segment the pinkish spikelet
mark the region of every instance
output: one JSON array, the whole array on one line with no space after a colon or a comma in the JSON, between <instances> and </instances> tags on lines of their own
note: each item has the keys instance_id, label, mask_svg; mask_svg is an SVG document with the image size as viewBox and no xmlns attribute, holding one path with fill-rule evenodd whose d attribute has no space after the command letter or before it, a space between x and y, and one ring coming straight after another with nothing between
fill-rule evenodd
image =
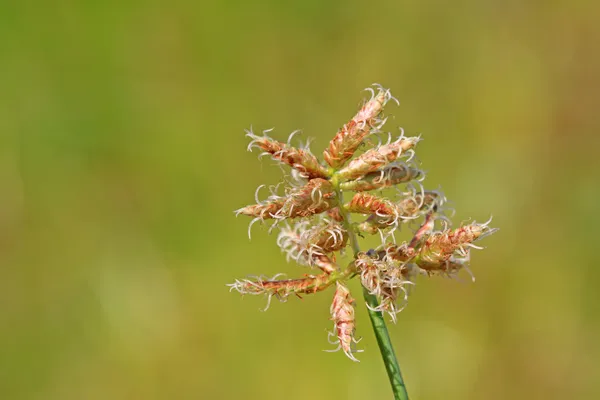
<instances>
[{"instance_id":1,"label":"pinkish spikelet","mask_svg":"<svg viewBox=\"0 0 600 400\"><path fill-rule=\"evenodd\" d=\"M283 205L274 215L274 218L282 219L287 218L306 217L321 213L337 205L337 198L332 184L327 180L319 178L311 179L305 186L294 190L287 196Z\"/></svg>"},{"instance_id":2,"label":"pinkish spikelet","mask_svg":"<svg viewBox=\"0 0 600 400\"><path fill-rule=\"evenodd\" d=\"M418 143L419 137L400 137L397 141L369 150L351 161L348 165L337 173L340 178L345 180L356 179L364 175L377 171L382 167L394 161L411 149Z\"/></svg>"},{"instance_id":3,"label":"pinkish spikelet","mask_svg":"<svg viewBox=\"0 0 600 400\"><path fill-rule=\"evenodd\" d=\"M358 229L362 232L373 234L389 228L395 229L401 222L411 221L437 208L443 204L445 199L442 195L434 191L428 191L421 193L416 193L396 203L391 203L394 211L386 210L379 210L379 212L371 212L371 215L363 222L358 225ZM362 201L367 205L371 199L367 193L357 193L355 196L357 204ZM357 195L364 195L359 199ZM357 211L356 212L366 213L368 212Z\"/></svg>"},{"instance_id":4,"label":"pinkish spikelet","mask_svg":"<svg viewBox=\"0 0 600 400\"><path fill-rule=\"evenodd\" d=\"M400 217L404 219L413 219L422 215L426 214L432 210L436 210L445 203L446 199L442 194L436 191L425 191L423 192L417 192L397 203L397 206Z\"/></svg>"},{"instance_id":5,"label":"pinkish spikelet","mask_svg":"<svg viewBox=\"0 0 600 400\"><path fill-rule=\"evenodd\" d=\"M470 258L470 248L481 248L472 244L474 241L494 233L497 229L488 228L489 221L483 224L472 223L453 230L447 230L440 232L435 232L428 236L421 247L420 252L416 260L417 265L428 273L443 273L449 276L455 275L461 268L466 266Z\"/></svg>"},{"instance_id":6,"label":"pinkish spikelet","mask_svg":"<svg viewBox=\"0 0 600 400\"><path fill-rule=\"evenodd\" d=\"M238 216L239 214L256 217L263 219L275 218L275 216L279 210L283 207L285 201L281 200L274 201L267 201L262 203L251 205L246 206L235 211Z\"/></svg>"},{"instance_id":7,"label":"pinkish spikelet","mask_svg":"<svg viewBox=\"0 0 600 400\"><path fill-rule=\"evenodd\" d=\"M287 259L293 259L300 264L318 267L328 274L340 268L326 254L343 249L346 246L348 237L346 231L338 224L334 222L317 225L311 228L308 221L300 221L291 228L289 226L282 228L277 240L278 245L287 255Z\"/></svg>"},{"instance_id":8,"label":"pinkish spikelet","mask_svg":"<svg viewBox=\"0 0 600 400\"><path fill-rule=\"evenodd\" d=\"M357 342L354 337L355 325L355 311L353 305L355 303L348 288L343 284L337 281L336 289L330 311L331 315L331 319L334 323L334 334L337 338L339 344L338 349L341 348L344 353L352 360L358 362L359 360L354 357L353 353L357 352L354 348L354 344Z\"/></svg>"},{"instance_id":9,"label":"pinkish spikelet","mask_svg":"<svg viewBox=\"0 0 600 400\"><path fill-rule=\"evenodd\" d=\"M309 149L300 149L293 147L288 144L277 141L269 137L265 134L262 136L255 135L251 130L247 130L247 136L252 139L248 147L249 151L255 146L272 157L272 158L290 166L298 171L303 178L311 179L316 178L326 178L328 175L327 171L319 162L315 156L311 153Z\"/></svg>"},{"instance_id":10,"label":"pinkish spikelet","mask_svg":"<svg viewBox=\"0 0 600 400\"><path fill-rule=\"evenodd\" d=\"M373 94L371 98L348 123L344 125L331 141L327 150L324 151L324 159L332 168L338 168L351 158L354 153L365 137L374 131L378 131L380 127L385 121L378 118L384 107L390 99L394 99L389 91L377 85L378 93L376 94L370 89Z\"/></svg>"},{"instance_id":11,"label":"pinkish spikelet","mask_svg":"<svg viewBox=\"0 0 600 400\"><path fill-rule=\"evenodd\" d=\"M276 280L279 274L270 279L263 277L258 277L253 280L249 279L237 280L232 284L228 284L230 291L235 290L242 294L259 295L266 295L268 298L268 303L265 311L269 307L271 298L274 297L283 302L292 294L299 296L301 294L312 294L324 290L328 287L335 281L327 274L316 275L316 276L311 275L305 278L296 279Z\"/></svg>"},{"instance_id":12,"label":"pinkish spikelet","mask_svg":"<svg viewBox=\"0 0 600 400\"><path fill-rule=\"evenodd\" d=\"M362 285L368 290L370 294L377 296L380 303L378 307L372 308L374 311L387 312L394 323L396 320L396 315L403 310L407 303L408 299L408 292L405 286L414 284L408 278L412 268L404 262L398 263L393 259L386 256L384 251L383 258L375 252L372 256L366 253L359 253L355 262L358 273L359 272ZM397 304L400 298L400 294L403 294L401 304Z\"/></svg>"},{"instance_id":13,"label":"pinkish spikelet","mask_svg":"<svg viewBox=\"0 0 600 400\"><path fill-rule=\"evenodd\" d=\"M244 207L236 211L236 214L241 214L255 217L261 220L268 219L278 219L302 217L306 217L323 212L331 208L337 204L336 196L333 188L330 182L323 179L317 178L309 181L305 186L291 190L286 196L270 196L266 201Z\"/></svg>"},{"instance_id":14,"label":"pinkish spikelet","mask_svg":"<svg viewBox=\"0 0 600 400\"><path fill-rule=\"evenodd\" d=\"M381 292L381 280L378 268L373 259L366 254L361 252L357 256L355 262L356 267L359 274L362 285L372 294L379 297Z\"/></svg>"},{"instance_id":15,"label":"pinkish spikelet","mask_svg":"<svg viewBox=\"0 0 600 400\"><path fill-rule=\"evenodd\" d=\"M395 204L388 200L365 192L361 192L354 195L350 202L346 203L344 206L346 210L353 213L368 214L372 214L384 217L393 217L397 216L397 212Z\"/></svg>"},{"instance_id":16,"label":"pinkish spikelet","mask_svg":"<svg viewBox=\"0 0 600 400\"><path fill-rule=\"evenodd\" d=\"M359 192L364 191L369 191L388 187L418 179L423 176L423 172L416 168L410 167L406 165L392 165L381 170L368 173L364 176L356 180L341 183L339 187L343 190L350 190Z\"/></svg>"}]
</instances>

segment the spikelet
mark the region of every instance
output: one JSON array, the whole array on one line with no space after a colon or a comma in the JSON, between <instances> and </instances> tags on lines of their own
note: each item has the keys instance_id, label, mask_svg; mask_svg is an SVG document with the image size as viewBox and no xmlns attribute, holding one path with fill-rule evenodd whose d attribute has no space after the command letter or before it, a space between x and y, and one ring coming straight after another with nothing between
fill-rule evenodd
<instances>
[{"instance_id":1,"label":"spikelet","mask_svg":"<svg viewBox=\"0 0 600 400\"><path fill-rule=\"evenodd\" d=\"M338 168L351 158L358 147L369 134L378 131L385 121L378 118L387 102L391 99L397 100L393 98L389 90L385 89L378 85L375 85L378 91L376 95L371 88L372 96L352 119L342 127L331 141L327 150L324 151L324 160L333 168Z\"/></svg>"},{"instance_id":2,"label":"spikelet","mask_svg":"<svg viewBox=\"0 0 600 400\"><path fill-rule=\"evenodd\" d=\"M462 226L454 230L447 230L440 232L434 232L425 241L421 255L421 258L431 261L440 260L445 260L449 258L453 255L466 256L469 248L476 247L471 243L484 235L489 235L496 230L488 228L487 224L481 224L473 223Z\"/></svg>"},{"instance_id":3,"label":"spikelet","mask_svg":"<svg viewBox=\"0 0 600 400\"><path fill-rule=\"evenodd\" d=\"M348 212L363 214L372 214L383 217L397 217L397 208L394 203L386 199L367 193L362 192L354 195L350 202L346 203L344 207Z\"/></svg>"},{"instance_id":4,"label":"spikelet","mask_svg":"<svg viewBox=\"0 0 600 400\"><path fill-rule=\"evenodd\" d=\"M238 216L239 214L256 217L262 219L276 218L277 214L286 202L282 199L275 200L268 200L259 204L249 205L235 211Z\"/></svg>"},{"instance_id":5,"label":"spikelet","mask_svg":"<svg viewBox=\"0 0 600 400\"><path fill-rule=\"evenodd\" d=\"M317 266L325 272L330 273L339 268L327 254L340 250L346 247L348 236L346 230L340 225L334 222L326 223L311 227L309 221L300 221L292 227L288 226L282 228L277 240L278 245L286 254L288 261L292 259L302 265Z\"/></svg>"},{"instance_id":6,"label":"spikelet","mask_svg":"<svg viewBox=\"0 0 600 400\"><path fill-rule=\"evenodd\" d=\"M351 360L358 362L359 360L354 357L353 353L357 352L354 345L357 341L354 337L355 323L354 299L352 297L348 288L340 282L337 282L336 289L330 311L331 315L331 319L334 323L334 332L329 335L337 337L338 346L337 350L341 349Z\"/></svg>"},{"instance_id":7,"label":"spikelet","mask_svg":"<svg viewBox=\"0 0 600 400\"><path fill-rule=\"evenodd\" d=\"M454 276L461 268L465 268L470 259L470 248L482 249L472 242L492 234L498 230L488 227L489 221L485 223L481 224L474 222L470 224L462 226L454 230L447 230L439 232L434 232L426 238L416 259L416 263L420 268L428 273L442 273L448 276Z\"/></svg>"},{"instance_id":8,"label":"spikelet","mask_svg":"<svg viewBox=\"0 0 600 400\"><path fill-rule=\"evenodd\" d=\"M439 208L445 201L445 197L439 193L434 191L428 191L421 193L417 193L396 203L392 203L393 213L389 210L377 210L377 212L371 212L371 215L363 222L359 224L357 228L362 232L373 234L389 228L395 229L400 222L408 222ZM357 193L355 196L357 203L361 201L368 205L371 195L360 197L356 197L359 195L364 195L364 193ZM374 200L371 201L376 204Z\"/></svg>"},{"instance_id":9,"label":"spikelet","mask_svg":"<svg viewBox=\"0 0 600 400\"><path fill-rule=\"evenodd\" d=\"M405 286L414 284L408 278L412 268L404 262L398 263L394 259L386 257L385 251L382 258L378 252L373 252L373 254L363 253L358 253L355 264L360 275L362 285L368 290L370 294L377 296L380 305L374 308L368 307L375 311L383 312L387 312L390 316L393 322L396 322L396 315L403 310L407 303L408 299L408 292Z\"/></svg>"},{"instance_id":10,"label":"spikelet","mask_svg":"<svg viewBox=\"0 0 600 400\"><path fill-rule=\"evenodd\" d=\"M323 212L331 208L337 204L336 195L330 182L321 178L317 178L309 181L305 186L291 190L286 196L277 197L271 196L265 201L258 204L246 206L240 209L236 210L236 214L241 214L251 216L262 219L280 219L302 217L306 217Z\"/></svg>"},{"instance_id":11,"label":"spikelet","mask_svg":"<svg viewBox=\"0 0 600 400\"><path fill-rule=\"evenodd\" d=\"M251 130L247 130L247 137L253 139L248 146L248 151L255 147L263 151L263 154L269 154L272 158L290 166L299 172L300 176L307 179L318 178L327 178L327 171L319 162L315 156L311 153L309 149L300 149L293 147L288 144L277 141L266 135L267 131L263 132L263 136L257 136Z\"/></svg>"},{"instance_id":12,"label":"spikelet","mask_svg":"<svg viewBox=\"0 0 600 400\"><path fill-rule=\"evenodd\" d=\"M287 196L283 205L274 215L274 218L284 219L287 218L306 217L321 213L337 205L337 198L333 186L328 180L317 178L311 180L304 186L294 190Z\"/></svg>"},{"instance_id":13,"label":"spikelet","mask_svg":"<svg viewBox=\"0 0 600 400\"><path fill-rule=\"evenodd\" d=\"M259 295L266 295L268 298L267 306L264 310L268 309L272 296L283 302L285 302L289 296L293 294L300 297L300 294L312 294L324 290L332 284L335 280L331 279L328 274L324 274L298 279L275 280L281 273L272 278L260 277L253 279L236 280L233 284L228 284L230 291L235 290L242 294Z\"/></svg>"},{"instance_id":14,"label":"spikelet","mask_svg":"<svg viewBox=\"0 0 600 400\"><path fill-rule=\"evenodd\" d=\"M423 176L423 172L416 168L400 164L398 165L392 165L383 169L369 173L358 179L341 183L339 187L343 190L350 190L358 192L381 189L403 183L418 179Z\"/></svg>"},{"instance_id":15,"label":"spikelet","mask_svg":"<svg viewBox=\"0 0 600 400\"><path fill-rule=\"evenodd\" d=\"M395 161L402 155L413 148L417 144L420 139L417 137L412 137L408 138L400 137L397 141L369 150L351 161L346 167L338 171L337 175L342 179L346 180L355 179L378 170L384 166Z\"/></svg>"}]
</instances>

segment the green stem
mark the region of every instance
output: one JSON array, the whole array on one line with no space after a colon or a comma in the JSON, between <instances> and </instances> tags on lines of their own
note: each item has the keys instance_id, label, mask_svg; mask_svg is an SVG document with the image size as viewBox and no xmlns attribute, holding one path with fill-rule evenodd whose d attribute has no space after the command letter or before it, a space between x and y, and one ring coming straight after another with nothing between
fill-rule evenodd
<instances>
[{"instance_id":1,"label":"green stem","mask_svg":"<svg viewBox=\"0 0 600 400\"><path fill-rule=\"evenodd\" d=\"M391 385L395 400L408 400L408 395L405 384L403 380L401 372L382 313L372 310L379 306L376 296L372 295L363 286L363 296L368 306L368 312L377 341ZM339 203L340 214L342 217L342 224L348 233L350 243L353 249L355 258L360 251L360 249L357 238L351 223L350 217L343 207L343 195L336 178L331 180L335 188Z\"/></svg>"},{"instance_id":2,"label":"green stem","mask_svg":"<svg viewBox=\"0 0 600 400\"><path fill-rule=\"evenodd\" d=\"M386 369L388 376L394 395L395 400L408 400L408 395L404 381L401 372L385 322L382 313L368 308L368 311L372 325ZM372 295L363 286L363 296L370 308L374 308L379 305L376 296Z\"/></svg>"}]
</instances>

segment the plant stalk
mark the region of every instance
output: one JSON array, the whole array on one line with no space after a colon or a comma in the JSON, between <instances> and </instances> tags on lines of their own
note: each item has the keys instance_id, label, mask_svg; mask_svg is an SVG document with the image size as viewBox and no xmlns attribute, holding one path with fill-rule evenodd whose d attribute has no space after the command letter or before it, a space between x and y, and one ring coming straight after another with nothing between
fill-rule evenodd
<instances>
[{"instance_id":1,"label":"plant stalk","mask_svg":"<svg viewBox=\"0 0 600 400\"><path fill-rule=\"evenodd\" d=\"M379 304L376 296L369 293L367 289L363 287L363 297L368 305L367 309L387 373L391 385L395 400L408 400L408 395L405 384L403 380L399 364L397 360L385 321L382 313L374 310ZM349 215L343 207L343 194L336 179L332 179L335 188L339 203L340 214L342 217L342 224L348 233L351 246L352 246L355 258L360 251L360 249Z\"/></svg>"}]
</instances>

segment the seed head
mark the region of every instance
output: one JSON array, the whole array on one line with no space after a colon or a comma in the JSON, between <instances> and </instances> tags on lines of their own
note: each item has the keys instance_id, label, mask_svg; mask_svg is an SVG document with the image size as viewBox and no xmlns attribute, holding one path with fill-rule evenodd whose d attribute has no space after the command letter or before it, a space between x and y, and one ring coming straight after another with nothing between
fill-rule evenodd
<instances>
[{"instance_id":1,"label":"seed head","mask_svg":"<svg viewBox=\"0 0 600 400\"><path fill-rule=\"evenodd\" d=\"M239 209L235 213L252 217L249 232L253 223L272 221L269 232L278 228L277 243L288 260L303 266L319 269L317 274L295 279L278 279L280 273L272 278L262 276L239 280L229 285L230 290L245 294L267 296L267 309L273 297L284 303L292 295L297 297L322 291L335 284L335 291L330 309L334 328L329 338L352 360L356 362L355 315L354 302L346 282L357 276L366 291L377 298L377 305L366 305L374 311L388 313L395 323L398 314L407 304L410 288L419 276L443 276L454 277L462 270L469 272L470 248L480 248L472 243L496 231L488 226L490 221L483 224L470 223L453 230L443 208L446 200L440 191L426 191L422 184L425 176L414 156L419 137L406 137L403 132L395 141L374 145L375 140L365 140L371 135L381 133L386 120L381 114L389 100L395 100L387 89L375 84L371 97L348 123L336 134L323 154L327 165L321 163L311 152L308 145L297 147L291 145L292 133L285 144L267 136L268 130L257 136L250 129L246 135L251 139L248 150L257 149L286 167L284 183L270 187L268 197L261 200L258 195L262 185L256 190L255 203ZM363 233L380 234L382 245L366 252L360 252L357 236ZM415 230L410 239L397 245L395 234L401 224ZM355 256L350 263L339 264L349 243ZM342 191L352 191L353 196L344 204ZM359 156L354 154L363 143L367 148ZM356 223L350 221L357 213L363 220ZM387 193L396 193L395 197L386 197Z\"/></svg>"}]
</instances>

